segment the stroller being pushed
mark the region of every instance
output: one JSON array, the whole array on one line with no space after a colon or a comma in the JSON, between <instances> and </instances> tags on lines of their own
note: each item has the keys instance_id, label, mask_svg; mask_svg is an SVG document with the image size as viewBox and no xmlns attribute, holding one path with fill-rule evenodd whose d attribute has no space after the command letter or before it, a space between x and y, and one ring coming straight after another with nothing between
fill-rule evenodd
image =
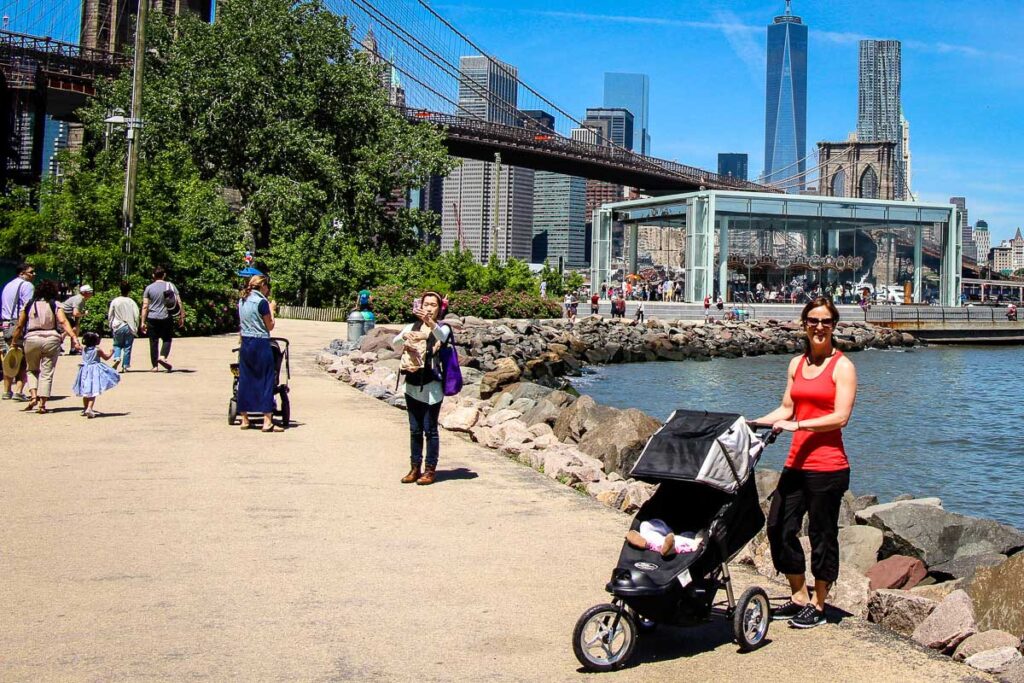
<instances>
[{"instance_id":1,"label":"stroller being pushed","mask_svg":"<svg viewBox=\"0 0 1024 683\"><path fill-rule=\"evenodd\" d=\"M770 427L759 435L754 430L764 427L747 422L741 415L677 409L647 443L632 470L631 477L659 485L657 491L638 511L630 528L637 531L644 521L660 520L677 533L694 531L693 550L668 556L625 543L606 589L613 597L612 602L593 606L578 619L573 635L573 652L588 671L608 671L624 667L633 654L640 627L652 628L659 623L686 626L698 625L716 614L732 621L734 635L742 651L757 649L765 640L771 618L767 593L757 585L749 588L736 601L727 563L760 531L766 521L759 502L753 470L765 447L776 439ZM726 589L725 607L715 604L717 592Z\"/></svg>"},{"instance_id":2,"label":"stroller being pushed","mask_svg":"<svg viewBox=\"0 0 1024 683\"><path fill-rule=\"evenodd\" d=\"M290 378L289 340L281 337L271 337L270 343L275 365L276 375L274 391L275 397L275 408L273 415L280 418L282 428L287 429L290 425L290 403L288 382ZM232 394L229 400L228 417L228 425L235 425L238 418L237 402L239 377L239 362L230 363L230 367L233 377ZM232 351L237 354L241 348L236 348ZM284 369L284 377L282 382L282 365Z\"/></svg>"}]
</instances>

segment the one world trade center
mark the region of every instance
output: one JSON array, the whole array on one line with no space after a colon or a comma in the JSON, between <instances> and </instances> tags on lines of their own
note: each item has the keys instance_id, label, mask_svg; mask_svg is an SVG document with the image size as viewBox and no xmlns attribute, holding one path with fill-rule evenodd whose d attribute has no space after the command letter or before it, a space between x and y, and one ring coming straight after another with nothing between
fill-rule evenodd
<instances>
[{"instance_id":1,"label":"one world trade center","mask_svg":"<svg viewBox=\"0 0 1024 683\"><path fill-rule=\"evenodd\" d=\"M802 23L801 18L792 14L790 0L786 1L785 15L777 16L767 30L767 60L765 138L765 165L763 183L777 185L788 192L798 192L805 188L806 161L805 157L806 139L807 26Z\"/></svg>"}]
</instances>

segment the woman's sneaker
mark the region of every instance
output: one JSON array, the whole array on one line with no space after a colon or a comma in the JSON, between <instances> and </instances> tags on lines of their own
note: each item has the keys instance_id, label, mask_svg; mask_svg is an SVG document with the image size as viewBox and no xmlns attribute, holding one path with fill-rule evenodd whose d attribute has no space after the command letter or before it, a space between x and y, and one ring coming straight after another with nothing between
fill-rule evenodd
<instances>
[{"instance_id":1,"label":"woman's sneaker","mask_svg":"<svg viewBox=\"0 0 1024 683\"><path fill-rule=\"evenodd\" d=\"M795 628L808 629L824 624L826 620L823 611L819 611L815 606L808 604L797 615L790 620L790 626Z\"/></svg>"},{"instance_id":2,"label":"woman's sneaker","mask_svg":"<svg viewBox=\"0 0 1024 683\"><path fill-rule=\"evenodd\" d=\"M788 620L797 616L805 607L805 605L801 605L790 600L780 607L772 610L771 616L772 620Z\"/></svg>"}]
</instances>

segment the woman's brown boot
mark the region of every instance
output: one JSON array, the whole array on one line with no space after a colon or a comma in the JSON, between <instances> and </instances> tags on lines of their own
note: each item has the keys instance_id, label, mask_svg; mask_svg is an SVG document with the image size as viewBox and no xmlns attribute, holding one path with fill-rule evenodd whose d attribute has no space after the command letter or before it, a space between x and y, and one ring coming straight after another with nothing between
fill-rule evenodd
<instances>
[{"instance_id":1,"label":"woman's brown boot","mask_svg":"<svg viewBox=\"0 0 1024 683\"><path fill-rule=\"evenodd\" d=\"M405 483L404 484L417 482L421 476L421 470L419 466L412 466L408 474L401 479L401 483Z\"/></svg>"},{"instance_id":2,"label":"woman's brown boot","mask_svg":"<svg viewBox=\"0 0 1024 683\"><path fill-rule=\"evenodd\" d=\"M416 483L419 485L429 485L434 483L436 474L436 467L427 465L422 476L417 479Z\"/></svg>"}]
</instances>

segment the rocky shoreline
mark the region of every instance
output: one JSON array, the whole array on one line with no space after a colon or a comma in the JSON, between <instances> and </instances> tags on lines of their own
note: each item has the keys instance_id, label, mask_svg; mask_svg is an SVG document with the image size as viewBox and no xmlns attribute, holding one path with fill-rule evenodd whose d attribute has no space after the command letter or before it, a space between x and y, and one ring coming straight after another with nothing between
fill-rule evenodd
<instances>
[{"instance_id":1,"label":"rocky shoreline","mask_svg":"<svg viewBox=\"0 0 1024 683\"><path fill-rule=\"evenodd\" d=\"M796 353L802 336L798 324L772 321L710 323L649 321L644 326L592 317L581 319L571 331L565 321L488 321L448 317L455 334L465 385L460 395L446 398L441 410L440 425L508 456L625 513L633 513L653 494L654 486L627 478L641 448L662 423L636 409L622 410L597 404L588 396L579 397L564 378L579 374L587 364L657 360L702 360L774 353ZM877 497L846 494L840 517L841 572L829 602L850 613L882 625L1006 681L1024 682L1024 591L1024 533L1004 524L945 511L937 498L910 498L879 504ZM338 340L318 355L318 362L330 375L392 405L404 408L404 397L397 389L399 354L391 345L395 329L376 328L355 348ZM836 329L837 345L848 350L916 345L911 336L861 323L847 323ZM777 581L764 531L736 559ZM757 473L757 485L765 510L779 474L762 468Z\"/></svg>"}]
</instances>

